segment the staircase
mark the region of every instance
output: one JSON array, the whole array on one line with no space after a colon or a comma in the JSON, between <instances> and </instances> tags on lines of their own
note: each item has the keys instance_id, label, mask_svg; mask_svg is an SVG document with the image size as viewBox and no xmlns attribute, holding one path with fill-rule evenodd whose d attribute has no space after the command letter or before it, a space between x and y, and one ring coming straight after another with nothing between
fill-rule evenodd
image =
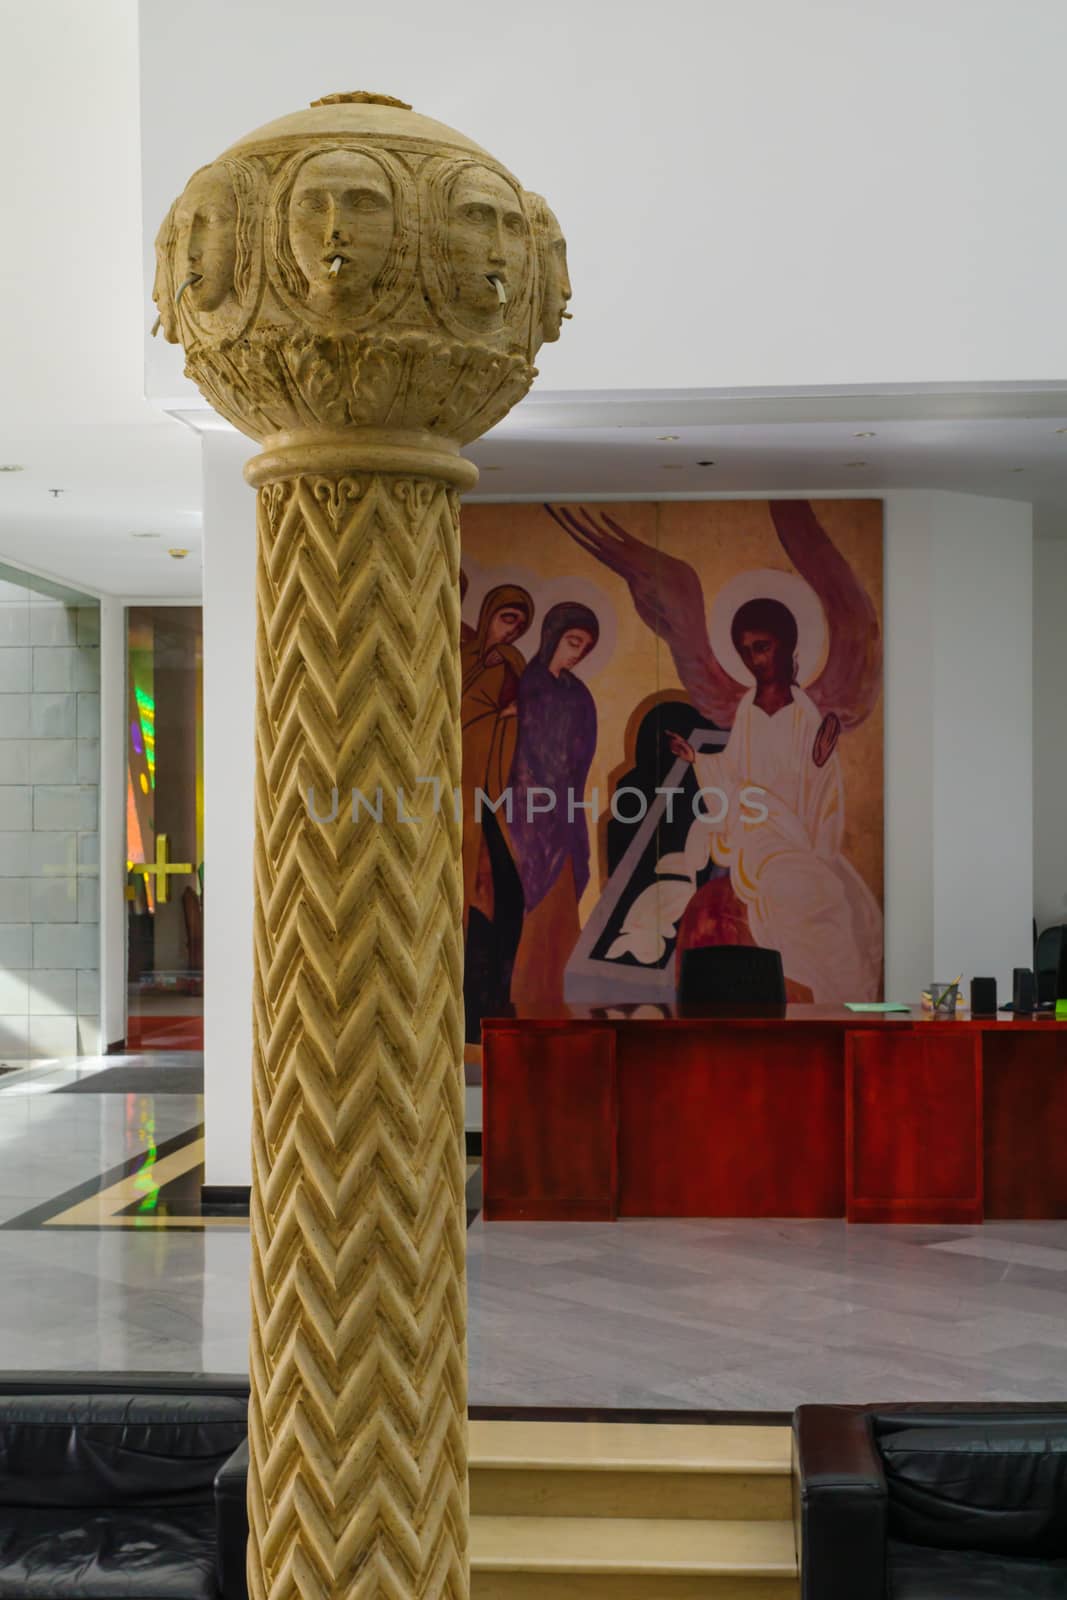
<instances>
[{"instance_id":1,"label":"staircase","mask_svg":"<svg viewBox=\"0 0 1067 1600\"><path fill-rule=\"evenodd\" d=\"M472 1600L795 1600L798 1590L791 1512L789 1430L779 1427L484 1421L471 1423Z\"/></svg>"}]
</instances>

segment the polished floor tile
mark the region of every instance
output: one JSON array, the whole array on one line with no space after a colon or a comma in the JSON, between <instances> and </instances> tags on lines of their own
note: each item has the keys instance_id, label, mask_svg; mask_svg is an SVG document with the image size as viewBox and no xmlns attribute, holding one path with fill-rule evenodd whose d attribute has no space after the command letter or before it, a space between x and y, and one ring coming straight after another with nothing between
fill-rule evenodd
<instances>
[{"instance_id":1,"label":"polished floor tile","mask_svg":"<svg viewBox=\"0 0 1067 1600\"><path fill-rule=\"evenodd\" d=\"M984 1229L849 1227L842 1222L716 1221L625 1221L614 1224L485 1224L479 1220L470 1231L472 1395L487 1405L662 1406L739 1410L788 1410L800 1402L924 1399L1048 1399L1067 1392L1067 1292L1057 1256L1067 1248L1067 1223L987 1224ZM978 1245L978 1254L943 1249L952 1243Z\"/></svg>"}]
</instances>

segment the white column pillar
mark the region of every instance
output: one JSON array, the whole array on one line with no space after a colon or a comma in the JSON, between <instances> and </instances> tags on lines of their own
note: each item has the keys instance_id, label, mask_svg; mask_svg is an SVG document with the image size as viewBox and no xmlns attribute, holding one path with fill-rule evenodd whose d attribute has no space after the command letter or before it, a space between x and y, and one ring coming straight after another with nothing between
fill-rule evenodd
<instances>
[{"instance_id":1,"label":"white column pillar","mask_svg":"<svg viewBox=\"0 0 1067 1600\"><path fill-rule=\"evenodd\" d=\"M934 700L932 690L932 604L930 576L935 496L925 491L899 491L885 497L885 995L890 1000L915 1003L932 975L934 945L934 852L933 819Z\"/></svg>"},{"instance_id":2,"label":"white column pillar","mask_svg":"<svg viewBox=\"0 0 1067 1600\"><path fill-rule=\"evenodd\" d=\"M1034 900L1039 929L1067 922L1067 708L1063 694L1067 676L1067 538L1034 537L1034 722Z\"/></svg>"},{"instance_id":3,"label":"white column pillar","mask_svg":"<svg viewBox=\"0 0 1067 1600\"><path fill-rule=\"evenodd\" d=\"M1033 573L1032 508L1029 504L962 495L937 494L931 566L933 685L935 706L933 819L934 865L934 971L927 976L941 980L985 974L997 978L1001 1001L1010 999L1012 967L1032 967L1033 867Z\"/></svg>"},{"instance_id":4,"label":"white column pillar","mask_svg":"<svg viewBox=\"0 0 1067 1600\"><path fill-rule=\"evenodd\" d=\"M929 980L995 976L1001 1001L1009 999L1012 967L1030 966L1033 889L1033 723L1032 507L1028 504L944 492L894 491L886 499L886 994L891 999L914 1000Z\"/></svg>"},{"instance_id":5,"label":"white column pillar","mask_svg":"<svg viewBox=\"0 0 1067 1600\"><path fill-rule=\"evenodd\" d=\"M127 656L126 609L122 599L106 596L100 600L100 773L99 812L100 932L100 1037L103 1050L125 1039L127 994L126 823Z\"/></svg>"},{"instance_id":6,"label":"white column pillar","mask_svg":"<svg viewBox=\"0 0 1067 1600\"><path fill-rule=\"evenodd\" d=\"M254 693L256 496L241 474L250 450L249 440L235 433L211 432L203 437L204 537L204 729L205 861L204 966L206 1184L247 1187L251 1181L252 1056L254 761L255 698Z\"/></svg>"}]
</instances>

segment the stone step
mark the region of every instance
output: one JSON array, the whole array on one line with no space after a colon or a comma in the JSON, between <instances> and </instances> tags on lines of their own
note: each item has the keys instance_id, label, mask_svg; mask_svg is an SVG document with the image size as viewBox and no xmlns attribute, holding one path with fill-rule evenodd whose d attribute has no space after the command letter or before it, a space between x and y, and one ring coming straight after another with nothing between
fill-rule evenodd
<instances>
[{"instance_id":1,"label":"stone step","mask_svg":"<svg viewBox=\"0 0 1067 1600\"><path fill-rule=\"evenodd\" d=\"M733 1521L701 1522L694 1519L474 1516L471 1525L472 1600L796 1600L798 1589L792 1525L789 1521Z\"/></svg>"},{"instance_id":2,"label":"stone step","mask_svg":"<svg viewBox=\"0 0 1067 1600\"><path fill-rule=\"evenodd\" d=\"M547 1422L474 1421L470 1433L471 1512L481 1516L647 1518L783 1521L791 1516L789 1429L781 1427Z\"/></svg>"}]
</instances>

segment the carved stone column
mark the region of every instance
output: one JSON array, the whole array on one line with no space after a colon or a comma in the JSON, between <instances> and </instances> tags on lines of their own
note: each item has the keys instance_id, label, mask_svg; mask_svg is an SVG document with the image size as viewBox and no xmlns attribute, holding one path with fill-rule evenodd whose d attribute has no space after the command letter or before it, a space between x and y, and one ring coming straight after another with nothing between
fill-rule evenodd
<instances>
[{"instance_id":1,"label":"carved stone column","mask_svg":"<svg viewBox=\"0 0 1067 1600\"><path fill-rule=\"evenodd\" d=\"M253 1597L458 1597L467 1595L466 1322L460 850L459 625L459 493L478 479L458 450L495 423L528 391L540 342L557 336L570 290L560 229L546 206L476 144L385 96L336 95L253 133L192 177L159 231L156 298L166 338L184 345L188 372L220 414L264 446L245 471L258 492L254 1073L249 1573Z\"/></svg>"}]
</instances>

